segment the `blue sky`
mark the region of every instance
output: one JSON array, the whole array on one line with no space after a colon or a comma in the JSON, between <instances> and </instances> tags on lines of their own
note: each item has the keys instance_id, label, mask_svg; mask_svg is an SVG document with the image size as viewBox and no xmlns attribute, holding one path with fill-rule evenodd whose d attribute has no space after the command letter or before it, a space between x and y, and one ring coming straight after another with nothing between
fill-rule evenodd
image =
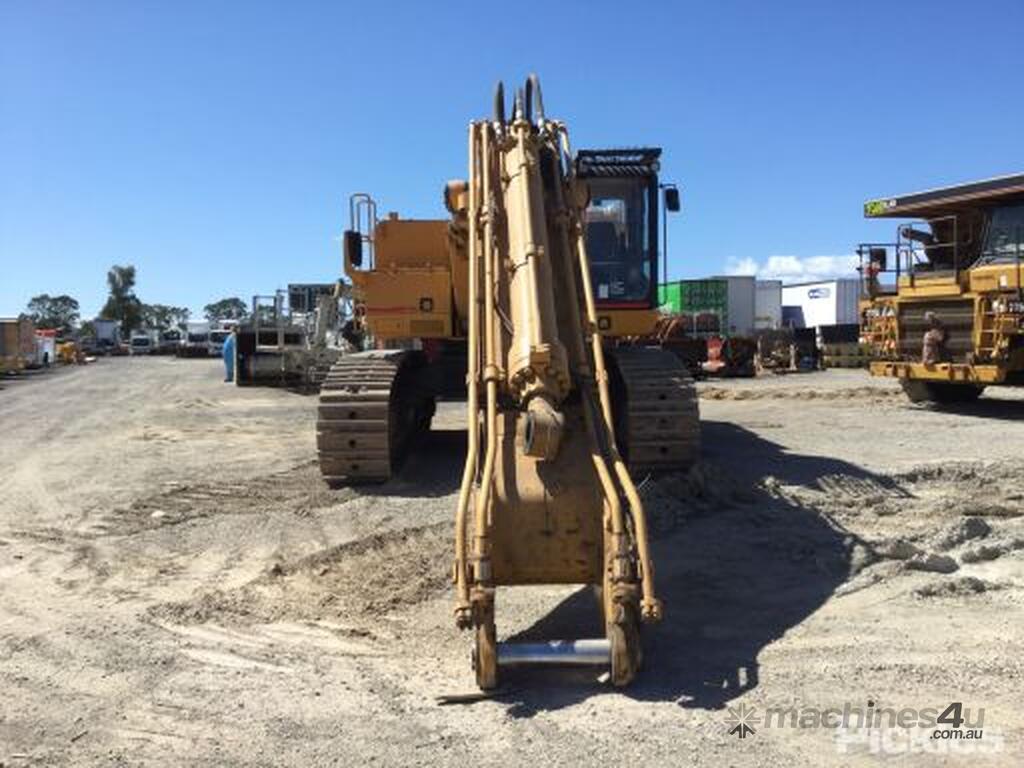
<instances>
[{"instance_id":1,"label":"blue sky","mask_svg":"<svg viewBox=\"0 0 1024 768\"><path fill-rule=\"evenodd\" d=\"M291 282L334 280L341 268L337 235L345 226L348 193L369 190L386 209L414 217L442 216L442 183L465 174L465 127L470 119L488 114L494 81L540 73L548 113L569 123L576 147L653 144L665 147L663 177L683 187L684 212L670 221L670 276L700 276L743 267L803 276L835 269L858 241L891 237L894 225L862 220L861 204L871 197L1023 170L1020 36L1024 26L1024 3L979 0L965 14L963 2L559 2L526 7L507 3L175 2L63 2L0 0L0 315L17 313L34 293L70 293L91 316L105 299L105 270L114 263L137 265L142 300L200 308L216 297L265 293Z\"/></svg>"}]
</instances>

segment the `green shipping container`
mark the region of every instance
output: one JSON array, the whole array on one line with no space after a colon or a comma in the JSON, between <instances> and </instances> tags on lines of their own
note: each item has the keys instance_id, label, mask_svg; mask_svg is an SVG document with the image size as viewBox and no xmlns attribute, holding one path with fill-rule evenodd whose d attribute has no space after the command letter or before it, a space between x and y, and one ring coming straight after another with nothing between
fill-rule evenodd
<instances>
[{"instance_id":1,"label":"green shipping container","mask_svg":"<svg viewBox=\"0 0 1024 768\"><path fill-rule=\"evenodd\" d=\"M680 282L672 282L670 283L663 283L658 286L658 301L662 311L670 313L676 314L682 311Z\"/></svg>"},{"instance_id":2,"label":"green shipping container","mask_svg":"<svg viewBox=\"0 0 1024 768\"><path fill-rule=\"evenodd\" d=\"M728 314L728 281L714 278L676 281L659 285L659 298L662 312L689 315L694 325L694 331L699 334L713 331L708 326L709 315L718 319L714 325L719 329L729 329Z\"/></svg>"}]
</instances>

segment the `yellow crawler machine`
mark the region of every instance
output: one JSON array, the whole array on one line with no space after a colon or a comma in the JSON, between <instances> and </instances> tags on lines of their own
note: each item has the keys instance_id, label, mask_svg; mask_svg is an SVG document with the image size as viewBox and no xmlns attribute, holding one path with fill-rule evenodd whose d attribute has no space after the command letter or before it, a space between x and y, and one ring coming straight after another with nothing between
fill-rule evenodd
<instances>
[{"instance_id":1,"label":"yellow crawler machine","mask_svg":"<svg viewBox=\"0 0 1024 768\"><path fill-rule=\"evenodd\" d=\"M367 194L352 195L349 214L352 225L345 235L345 270L352 284L355 314L348 338L369 350L344 357L331 368L322 386L317 439L322 474L331 483L380 482L388 479L430 424L437 397L465 397L468 321L468 217L458 206L460 189L458 183L445 189L450 220L402 220L394 213L378 219L376 202ZM695 390L683 363L672 353L650 346L618 344L621 338L641 336L651 338L657 322L658 185L658 149L582 150L574 160L573 174L584 198L584 233L594 257L590 268L598 326L605 341L613 414L620 450L634 474L682 469L695 461L699 447L699 422ZM678 208L678 194L665 196L670 208Z\"/></svg>"},{"instance_id":2,"label":"yellow crawler machine","mask_svg":"<svg viewBox=\"0 0 1024 768\"><path fill-rule=\"evenodd\" d=\"M378 222L375 202L367 194L356 194L349 203L352 228L344 234L345 270L351 281L354 300L354 317L346 336L356 346L369 346L370 339L378 348L345 355L330 368L321 386L317 425L317 443L321 473L330 484L386 481L401 463L418 436L429 429L437 396L465 391L466 338L463 320L467 311L467 262L464 245L466 220L400 220L395 213Z\"/></svg>"},{"instance_id":3,"label":"yellow crawler machine","mask_svg":"<svg viewBox=\"0 0 1024 768\"><path fill-rule=\"evenodd\" d=\"M921 220L898 225L896 243L866 243L859 246L862 280L861 318L863 339L873 345L872 375L898 377L910 400L952 403L974 401L988 385L1024 385L1024 173L923 192L867 201L864 216ZM925 336L930 330L931 350L926 352Z\"/></svg>"},{"instance_id":4,"label":"yellow crawler machine","mask_svg":"<svg viewBox=\"0 0 1024 768\"><path fill-rule=\"evenodd\" d=\"M449 221L408 221L391 214L379 220L371 197L355 194L350 203L351 228L344 235L345 268L353 287L355 316L349 339L375 348L346 356L331 368L321 390L317 435L322 473L332 483L385 480L431 423L435 399L460 389L467 402L468 451L458 499L454 572L457 594L456 621L475 635L474 665L481 688L495 687L500 667L526 662L609 665L615 685L630 683L640 666L639 623L662 615L654 590L643 507L620 446L631 443L636 461L651 468L674 467L691 459L698 422L691 381L675 356L657 349L616 348L604 338L586 245L590 188L572 160L566 126L544 116L538 83L532 77L518 94L509 120L500 85L493 118L469 126L469 180L448 183L444 195ZM498 587L524 584L585 584L600 588L605 637L521 645L497 642L494 593ZM647 231L620 229L614 233L620 244ZM672 440L690 440L687 451L672 453ZM635 251L634 258L656 260L656 249Z\"/></svg>"}]
</instances>

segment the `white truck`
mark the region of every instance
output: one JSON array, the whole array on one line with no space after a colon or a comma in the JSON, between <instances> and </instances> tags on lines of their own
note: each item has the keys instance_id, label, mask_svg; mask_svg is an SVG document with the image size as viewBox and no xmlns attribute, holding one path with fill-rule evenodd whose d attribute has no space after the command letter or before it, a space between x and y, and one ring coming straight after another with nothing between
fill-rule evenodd
<instances>
[{"instance_id":1,"label":"white truck","mask_svg":"<svg viewBox=\"0 0 1024 768\"><path fill-rule=\"evenodd\" d=\"M210 323L203 321L191 321L186 324L185 333L178 350L178 357L208 357L210 353Z\"/></svg>"},{"instance_id":2,"label":"white truck","mask_svg":"<svg viewBox=\"0 0 1024 768\"><path fill-rule=\"evenodd\" d=\"M131 356L148 355L152 353L156 347L153 331L133 331L130 336L129 343L129 353Z\"/></svg>"},{"instance_id":3,"label":"white truck","mask_svg":"<svg viewBox=\"0 0 1024 768\"><path fill-rule=\"evenodd\" d=\"M119 321L102 318L97 318L92 321L96 340L96 352L99 354L116 354L121 344L121 333Z\"/></svg>"},{"instance_id":4,"label":"white truck","mask_svg":"<svg viewBox=\"0 0 1024 768\"><path fill-rule=\"evenodd\" d=\"M156 351L160 354L176 354L177 351L183 339L183 332L175 328L161 331L158 345Z\"/></svg>"}]
</instances>

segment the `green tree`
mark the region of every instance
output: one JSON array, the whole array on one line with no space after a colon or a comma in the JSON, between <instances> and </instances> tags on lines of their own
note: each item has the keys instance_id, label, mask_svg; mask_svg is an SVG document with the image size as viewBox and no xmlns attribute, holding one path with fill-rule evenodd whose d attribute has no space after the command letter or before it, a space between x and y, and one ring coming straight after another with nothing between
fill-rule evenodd
<instances>
[{"instance_id":1,"label":"green tree","mask_svg":"<svg viewBox=\"0 0 1024 768\"><path fill-rule=\"evenodd\" d=\"M37 328L56 329L61 336L69 335L74 329L80 318L78 301L68 295L51 296L46 293L32 297L27 306L28 314Z\"/></svg>"},{"instance_id":2,"label":"green tree","mask_svg":"<svg viewBox=\"0 0 1024 768\"><path fill-rule=\"evenodd\" d=\"M139 327L142 321L142 304L134 292L136 277L136 268L132 265L123 266L115 265L107 273L109 296L99 315L104 318L116 320L120 322L123 337L127 338L133 330Z\"/></svg>"},{"instance_id":3,"label":"green tree","mask_svg":"<svg viewBox=\"0 0 1024 768\"><path fill-rule=\"evenodd\" d=\"M248 310L246 305L239 297L229 297L207 305L203 308L206 319L212 322L222 320L245 320L248 316Z\"/></svg>"},{"instance_id":4,"label":"green tree","mask_svg":"<svg viewBox=\"0 0 1024 768\"><path fill-rule=\"evenodd\" d=\"M160 304L142 304L142 321L145 326L162 331L175 327L183 329L190 315L189 309Z\"/></svg>"}]
</instances>

